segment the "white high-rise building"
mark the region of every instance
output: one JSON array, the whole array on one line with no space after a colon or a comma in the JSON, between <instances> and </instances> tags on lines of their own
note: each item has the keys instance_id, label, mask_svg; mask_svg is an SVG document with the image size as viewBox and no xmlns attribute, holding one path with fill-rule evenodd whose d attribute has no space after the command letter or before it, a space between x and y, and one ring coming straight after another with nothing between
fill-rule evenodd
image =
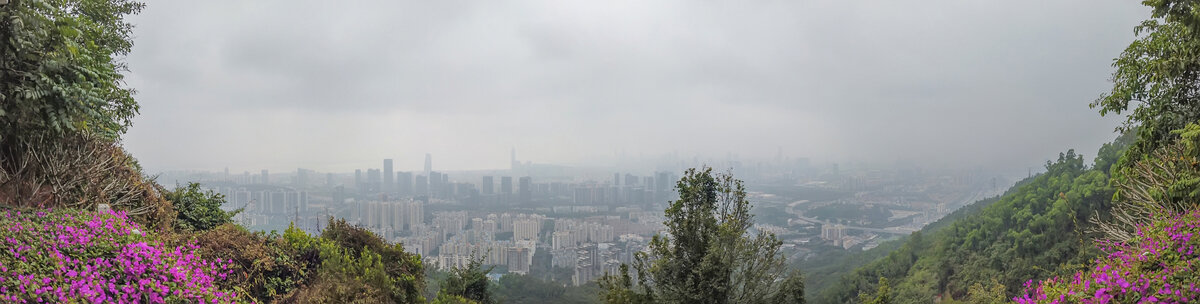
<instances>
[{"instance_id":1,"label":"white high-rise building","mask_svg":"<svg viewBox=\"0 0 1200 304\"><path fill-rule=\"evenodd\" d=\"M538 233L540 229L540 225L538 221L533 219L521 219L519 220L513 221L513 233L514 241L527 240L531 240L535 241L538 240Z\"/></svg>"}]
</instances>

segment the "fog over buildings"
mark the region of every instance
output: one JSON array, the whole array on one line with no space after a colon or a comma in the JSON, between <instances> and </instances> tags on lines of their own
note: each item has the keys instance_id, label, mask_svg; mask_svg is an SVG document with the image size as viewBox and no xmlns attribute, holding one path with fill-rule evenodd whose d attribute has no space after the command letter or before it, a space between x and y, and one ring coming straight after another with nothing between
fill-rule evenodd
<instances>
[{"instance_id":1,"label":"fog over buildings","mask_svg":"<svg viewBox=\"0 0 1200 304\"><path fill-rule=\"evenodd\" d=\"M296 168L347 173L380 166L381 158L395 162L360 173L392 185L393 172L417 172L416 180L432 177L421 156L429 152L439 170L501 169L510 167L510 151L517 150L524 162L610 167L625 161L662 159L665 154L679 160L744 158L805 157L821 162L912 162L930 166L979 167L1020 174L1071 147L1091 158L1101 143L1111 140L1120 117L1101 117L1086 105L1107 90L1111 59L1135 36L1130 29L1148 13L1134 1L1100 0L1054 1L769 1L741 2L653 1L213 1L152 1L132 21L137 25L134 51L128 57L130 86L137 89L141 112L125 139L125 146L151 171L230 168L234 172L295 172ZM518 193L524 181L501 175L499 192Z\"/></svg>"},{"instance_id":2,"label":"fog over buildings","mask_svg":"<svg viewBox=\"0 0 1200 304\"><path fill-rule=\"evenodd\" d=\"M1122 117L1102 117L1087 105L1108 90L1112 59L1136 36L1129 30L1147 14L1135 1L762 1L729 3L690 1L174 1L150 0L144 12L130 18L137 26L127 80L142 109L122 143L162 185L195 183L222 196L224 210L241 210L232 220L252 231L281 231L290 227L318 235L334 218L361 227L416 254L429 269L449 270L477 258L495 274L524 274L561 285L582 286L629 263L666 229L663 209L689 187L674 187L688 168L708 165L745 182L746 199L753 207L751 233L770 232L782 242L779 252L789 260L819 262L873 248L923 229L964 207L987 203L1070 148L1091 159L1100 145L1113 139Z\"/></svg>"}]
</instances>

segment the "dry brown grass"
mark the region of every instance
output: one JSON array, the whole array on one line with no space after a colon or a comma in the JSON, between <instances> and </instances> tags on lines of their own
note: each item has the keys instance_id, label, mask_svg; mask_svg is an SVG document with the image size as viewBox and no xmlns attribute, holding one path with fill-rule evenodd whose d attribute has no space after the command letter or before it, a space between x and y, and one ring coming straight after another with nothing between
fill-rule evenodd
<instances>
[{"instance_id":1,"label":"dry brown grass","mask_svg":"<svg viewBox=\"0 0 1200 304\"><path fill-rule=\"evenodd\" d=\"M108 204L115 210L125 211L133 218L153 228L168 228L174 217L173 207L161 195L164 189L143 175L135 160L118 143L87 134L73 134L60 137L41 137L23 140L0 154L0 205L21 208L67 208L87 210L95 210L96 206L103 203Z\"/></svg>"}]
</instances>

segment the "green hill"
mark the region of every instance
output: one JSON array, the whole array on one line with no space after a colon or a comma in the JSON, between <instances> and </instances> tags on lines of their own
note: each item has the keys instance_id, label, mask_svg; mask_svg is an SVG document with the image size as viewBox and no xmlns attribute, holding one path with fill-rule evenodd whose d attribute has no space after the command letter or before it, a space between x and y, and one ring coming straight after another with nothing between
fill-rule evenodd
<instances>
[{"instance_id":1,"label":"green hill","mask_svg":"<svg viewBox=\"0 0 1200 304\"><path fill-rule=\"evenodd\" d=\"M827 288L817 293L814 303L845 303L853 301L861 293L873 291L879 278L888 278L895 298L900 303L927 303L939 299L961 299L966 297L972 285L993 286L999 283L1007 287L1007 294L1015 294L1026 280L1046 278L1066 270L1072 270L1096 257L1098 252L1083 232L1089 216L1110 209L1113 191L1109 184L1109 170L1130 140L1128 136L1101 148L1095 163L1090 166L1085 165L1083 157L1072 150L1059 155L1057 161L1046 163L1046 172L1019 183L998 199L981 201L957 211L946 218L900 241L899 247L885 256L849 273Z\"/></svg>"}]
</instances>

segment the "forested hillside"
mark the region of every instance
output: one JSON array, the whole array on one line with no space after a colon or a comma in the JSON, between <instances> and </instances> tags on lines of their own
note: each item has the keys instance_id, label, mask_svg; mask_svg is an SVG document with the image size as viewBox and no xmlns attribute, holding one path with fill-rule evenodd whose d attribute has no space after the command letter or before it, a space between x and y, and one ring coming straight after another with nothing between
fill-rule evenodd
<instances>
[{"instance_id":1,"label":"forested hillside","mask_svg":"<svg viewBox=\"0 0 1200 304\"><path fill-rule=\"evenodd\" d=\"M1046 172L1016 186L994 202L987 200L979 202L942 221L947 226L933 225L906 238L900 247L883 258L854 271L820 293L815 303L845 303L855 300L861 292L874 291L880 277L888 278L894 299L899 303L924 303L940 299L965 299L973 285L989 286L1000 284L1007 287L1007 292L1015 294L1023 283L1031 278L1044 278L1057 273L1062 269L1074 269L1096 257L1098 252L1090 242L1092 238L1084 233L1090 215L1109 208L1113 190L1108 185L1109 169L1123 150L1125 139L1115 144L1105 145L1093 165L1085 165L1083 156L1070 151L1061 154L1057 160L1046 164Z\"/></svg>"},{"instance_id":2,"label":"forested hillside","mask_svg":"<svg viewBox=\"0 0 1200 304\"><path fill-rule=\"evenodd\" d=\"M1114 62L1113 89L1091 104L1103 115L1124 114L1126 120L1118 130L1125 134L1100 149L1093 164L1086 164L1083 157L1070 150L1046 165L1046 172L1013 189L994 202L942 228L930 227L905 239L899 249L843 277L815 299L818 303L924 303L956 300L971 303L1004 302L1011 298L1023 303L1058 303L1062 301L1135 302L1150 301L1188 302L1197 295L1194 261L1200 258L1194 249L1198 243L1186 232L1194 226L1195 214L1200 198L1197 149L1200 85L1200 2L1148 0L1142 2L1153 10L1150 18L1136 28L1137 38Z\"/></svg>"}]
</instances>

